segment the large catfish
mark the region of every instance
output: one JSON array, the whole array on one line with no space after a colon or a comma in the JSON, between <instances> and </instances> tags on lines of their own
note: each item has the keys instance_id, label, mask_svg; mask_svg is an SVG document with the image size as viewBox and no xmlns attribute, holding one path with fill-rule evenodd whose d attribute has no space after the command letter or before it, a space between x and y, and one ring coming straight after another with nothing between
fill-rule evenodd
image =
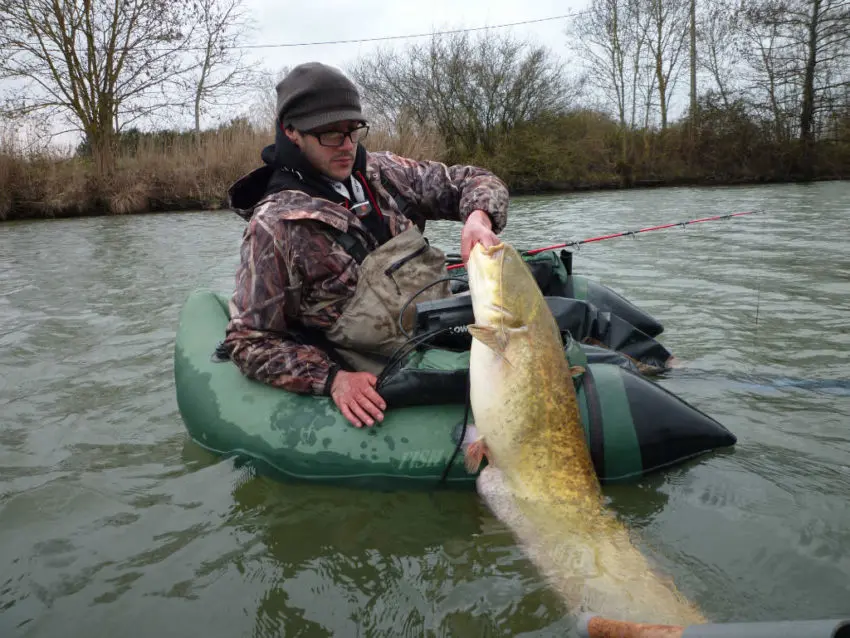
<instances>
[{"instance_id":1,"label":"large catfish","mask_svg":"<svg viewBox=\"0 0 850 638\"><path fill-rule=\"evenodd\" d=\"M495 514L511 528L532 560L546 576L574 614L598 615L586 630L593 636L680 636L684 625L706 622L694 606L684 599L669 580L659 577L631 541L627 530L606 508L588 450L572 377L575 372L566 360L558 326L531 273L515 249L504 243L490 247L474 246L467 264L475 322L469 329L473 337L470 365L471 405L479 438L467 447L466 459L469 469L475 471L485 455L488 461L477 482L479 493Z\"/></svg>"}]
</instances>

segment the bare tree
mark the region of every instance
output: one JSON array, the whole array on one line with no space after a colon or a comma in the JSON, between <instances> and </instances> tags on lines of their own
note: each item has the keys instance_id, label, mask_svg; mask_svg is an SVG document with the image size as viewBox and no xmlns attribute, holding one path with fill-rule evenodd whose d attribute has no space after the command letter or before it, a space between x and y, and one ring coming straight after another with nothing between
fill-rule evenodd
<instances>
[{"instance_id":1,"label":"bare tree","mask_svg":"<svg viewBox=\"0 0 850 638\"><path fill-rule=\"evenodd\" d=\"M800 96L799 89L795 81L794 52L785 20L785 7L781 0L763 0L757 3L741 3L737 15L741 36L739 43L739 54L746 67L744 79L752 108L771 124L775 140L781 144L792 138L794 113L799 110Z\"/></svg>"},{"instance_id":2,"label":"bare tree","mask_svg":"<svg viewBox=\"0 0 850 638\"><path fill-rule=\"evenodd\" d=\"M699 15L697 29L701 55L698 61L698 67L709 75L725 109L730 108L733 96L736 67L740 60L735 51L738 35L735 23L735 11L729 0L704 0L704 9Z\"/></svg>"},{"instance_id":3,"label":"bare tree","mask_svg":"<svg viewBox=\"0 0 850 638\"><path fill-rule=\"evenodd\" d=\"M850 61L850 3L846 0L793 0L786 9L786 19L791 32L791 41L797 44L799 65L801 69L801 102L799 124L800 138L803 150L802 165L807 176L811 176L818 111L825 111L831 107L829 97L834 89L848 86L847 66Z\"/></svg>"},{"instance_id":4,"label":"bare tree","mask_svg":"<svg viewBox=\"0 0 850 638\"><path fill-rule=\"evenodd\" d=\"M16 81L21 87L18 98L6 101L4 112L12 115L42 111L48 118L62 113L85 135L91 146L99 173L109 172L113 165L113 145L118 123L129 124L162 108L175 105L179 96L168 88L187 69L189 62L181 53L192 35L188 0L0 0L0 48L6 53L0 60L0 79Z\"/></svg>"},{"instance_id":5,"label":"bare tree","mask_svg":"<svg viewBox=\"0 0 850 638\"><path fill-rule=\"evenodd\" d=\"M640 6L636 0L592 0L589 8L579 15L567 31L572 47L585 63L589 82L603 93L615 107L621 130L621 159L625 164L628 154L628 131L637 126L638 108L643 106L642 89L649 80L645 72L646 36Z\"/></svg>"},{"instance_id":6,"label":"bare tree","mask_svg":"<svg viewBox=\"0 0 850 638\"><path fill-rule=\"evenodd\" d=\"M772 117L777 139L782 142L798 135L802 150L801 163L804 173L812 170L814 144L819 129L825 127L831 113L847 107L847 88L850 83L850 3L846 0L760 0L740 7L738 14L745 40L758 55L752 55L745 47L741 52L749 70L750 85L756 94L755 106L765 105Z\"/></svg>"},{"instance_id":7,"label":"bare tree","mask_svg":"<svg viewBox=\"0 0 850 638\"><path fill-rule=\"evenodd\" d=\"M546 49L511 37L487 32L475 38L465 33L433 37L428 44L411 46L401 53L384 50L373 56L359 60L349 72L362 89L364 100L373 116L382 123L394 123L400 117L413 118L422 125L433 124L451 145L469 152L481 147L486 153L492 151L497 140L518 124L546 113L560 112L575 95L575 88L566 81L560 67Z\"/></svg>"},{"instance_id":8,"label":"bare tree","mask_svg":"<svg viewBox=\"0 0 850 638\"><path fill-rule=\"evenodd\" d=\"M232 105L242 101L241 90L255 83L255 76L237 45L249 28L242 0L196 0L197 21L196 40L192 49L194 68L188 77L193 95L193 113L195 134L199 134L201 129L201 118L210 108Z\"/></svg>"},{"instance_id":9,"label":"bare tree","mask_svg":"<svg viewBox=\"0 0 850 638\"><path fill-rule=\"evenodd\" d=\"M284 66L274 72L266 69L257 71L254 76L254 84L251 91L252 98L249 119L253 127L263 130L267 130L274 136L276 116L276 85L290 72L290 67Z\"/></svg>"},{"instance_id":10,"label":"bare tree","mask_svg":"<svg viewBox=\"0 0 850 638\"><path fill-rule=\"evenodd\" d=\"M667 129L669 104L678 79L688 34L689 0L641 0L645 11L650 16L647 22L646 37L647 45L650 51L655 75L662 130Z\"/></svg>"},{"instance_id":11,"label":"bare tree","mask_svg":"<svg viewBox=\"0 0 850 638\"><path fill-rule=\"evenodd\" d=\"M697 94L697 67L698 63L697 58L697 21L696 0L689 0L689 43L690 97L689 109L692 124L691 129L692 135L695 130L697 123L698 114L697 109L698 105Z\"/></svg>"},{"instance_id":12,"label":"bare tree","mask_svg":"<svg viewBox=\"0 0 850 638\"><path fill-rule=\"evenodd\" d=\"M34 117L21 116L16 118L0 117L0 155L9 155L19 157L32 157L54 155L61 156L67 149L59 150L51 145L51 138L50 123L40 118Z\"/></svg>"}]
</instances>

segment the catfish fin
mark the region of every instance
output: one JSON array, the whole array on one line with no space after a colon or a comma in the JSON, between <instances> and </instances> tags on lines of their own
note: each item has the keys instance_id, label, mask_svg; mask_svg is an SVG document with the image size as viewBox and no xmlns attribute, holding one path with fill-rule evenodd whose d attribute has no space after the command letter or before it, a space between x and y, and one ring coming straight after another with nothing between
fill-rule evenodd
<instances>
[{"instance_id":1,"label":"catfish fin","mask_svg":"<svg viewBox=\"0 0 850 638\"><path fill-rule=\"evenodd\" d=\"M589 616L584 619L585 629L585 634L591 638L609 638L613 636L620 638L681 638L685 629L683 626L670 625L650 624L612 620L598 616Z\"/></svg>"},{"instance_id":2,"label":"catfish fin","mask_svg":"<svg viewBox=\"0 0 850 638\"><path fill-rule=\"evenodd\" d=\"M473 324L468 326L469 333L476 339L489 348L499 354L503 354L507 346L507 339L505 334L492 327Z\"/></svg>"},{"instance_id":3,"label":"catfish fin","mask_svg":"<svg viewBox=\"0 0 850 638\"><path fill-rule=\"evenodd\" d=\"M473 473L477 472L481 464L482 460L486 457L490 464L489 452L483 438L479 438L467 446L465 453L465 465L468 472Z\"/></svg>"}]
</instances>

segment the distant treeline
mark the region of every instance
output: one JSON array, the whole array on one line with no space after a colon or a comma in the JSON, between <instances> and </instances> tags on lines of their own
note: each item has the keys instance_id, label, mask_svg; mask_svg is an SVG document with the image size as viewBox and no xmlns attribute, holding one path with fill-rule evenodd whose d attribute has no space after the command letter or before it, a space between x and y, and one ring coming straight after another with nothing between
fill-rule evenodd
<instances>
[{"instance_id":1,"label":"distant treeline","mask_svg":"<svg viewBox=\"0 0 850 638\"><path fill-rule=\"evenodd\" d=\"M446 144L448 161L475 162L492 167L516 189L528 190L619 185L689 183L728 183L850 177L850 3L842 0L591 0L589 7L574 18L564 32L573 56L566 64L543 47L502 34L451 33L400 51L386 50L357 62L352 70L374 114L392 126L434 130ZM677 102L683 115L671 117Z\"/></svg>"},{"instance_id":2,"label":"distant treeline","mask_svg":"<svg viewBox=\"0 0 850 638\"><path fill-rule=\"evenodd\" d=\"M503 178L515 194L547 191L691 184L718 185L816 179L850 179L850 118L843 123L844 130L836 139L816 142L812 171L803 168L800 141L776 142L739 110L703 109L698 134L693 141L687 121L677 122L666 130L632 131L629 135L629 152L626 163L621 160L619 124L607 115L587 110L557 115L546 115L518 124L488 152L481 147L471 152L448 150L450 142L435 134L404 130L400 132L371 131L365 145L372 150L387 149L415 158L471 163L487 167ZM116 169L108 176L98 176L82 145L78 157L22 156L0 152L0 219L12 219L225 208L227 187L237 178L260 164L259 150L271 141L270 134L240 122L195 136L171 132L120 136Z\"/></svg>"},{"instance_id":3,"label":"distant treeline","mask_svg":"<svg viewBox=\"0 0 850 638\"><path fill-rule=\"evenodd\" d=\"M490 153L458 153L457 160L484 164L505 178L515 192L533 193L539 191L674 185L722 185L834 179L850 179L850 117L844 119L842 131L833 139L816 141L806 150L799 140L777 140L739 106L729 108L702 106L698 123L694 127L689 119L679 120L664 130L650 129L624 131L608 116L594 111L584 111L541 117L519 125ZM623 137L628 148L622 153Z\"/></svg>"},{"instance_id":4,"label":"distant treeline","mask_svg":"<svg viewBox=\"0 0 850 638\"><path fill-rule=\"evenodd\" d=\"M347 70L360 86L373 125L365 145L371 150L388 149L410 157L480 165L502 176L514 193L681 184L729 184L850 178L850 5L844 0L748 0L740 5L727 0L592 0L588 9L572 20L565 33L573 54L566 62L534 43L497 32L438 34L429 41L399 50L386 49L358 60ZM267 82L262 97L243 115L213 130L199 130L197 108L193 131L144 131L120 126L120 98L131 104L131 96L100 95L115 111L80 128L92 131L71 157L23 149L14 136L0 130L0 219L214 208L225 207L227 186L260 163L259 149L272 142L273 82Z\"/></svg>"}]
</instances>

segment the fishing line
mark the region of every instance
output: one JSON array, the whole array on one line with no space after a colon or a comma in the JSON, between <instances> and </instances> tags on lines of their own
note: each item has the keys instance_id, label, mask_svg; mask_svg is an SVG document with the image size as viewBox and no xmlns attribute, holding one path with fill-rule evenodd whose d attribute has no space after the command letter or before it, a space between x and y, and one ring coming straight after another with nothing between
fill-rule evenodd
<instances>
[{"instance_id":1,"label":"fishing line","mask_svg":"<svg viewBox=\"0 0 850 638\"><path fill-rule=\"evenodd\" d=\"M462 448L467 433L469 416L471 407L471 386L469 374L467 374L467 388L465 405L463 421L461 431L452 454L444 469L438 482L438 486L443 485L445 482L457 456Z\"/></svg>"},{"instance_id":2,"label":"fishing line","mask_svg":"<svg viewBox=\"0 0 850 638\"><path fill-rule=\"evenodd\" d=\"M535 249L523 251L523 256L531 256L542 252L569 247L579 248L581 245L623 237L633 237L639 234L677 227L684 228L689 225L722 220L758 213L762 210L747 211L713 216L677 222L672 222L654 226L618 232L579 240L575 240ZM462 267L463 263L456 263L447 266L447 271Z\"/></svg>"},{"instance_id":3,"label":"fishing line","mask_svg":"<svg viewBox=\"0 0 850 638\"><path fill-rule=\"evenodd\" d=\"M392 371L414 351L421 345L427 342L436 336L452 329L452 326L447 326L433 331L424 333L415 337L410 338L399 346L396 349L390 356L388 362L378 377L376 385L380 388L380 385Z\"/></svg>"},{"instance_id":4,"label":"fishing line","mask_svg":"<svg viewBox=\"0 0 850 638\"><path fill-rule=\"evenodd\" d=\"M449 331L452 327L448 326L413 337L403 326L403 319L405 311L416 298L427 290L434 286L447 281L457 281L467 284L469 279L463 277L453 276L446 276L429 283L412 294L401 308L397 320L397 324L400 331L408 340L396 349L390 357L390 361L380 373L376 386L379 387L386 378L408 355L437 335ZM467 372L466 398L461 432L452 454L442 472L437 484L439 486L445 484L449 473L462 447L466 436L471 406L469 376Z\"/></svg>"},{"instance_id":5,"label":"fishing line","mask_svg":"<svg viewBox=\"0 0 850 638\"><path fill-rule=\"evenodd\" d=\"M757 276L757 294L755 318L755 323L753 339L753 352L751 364L751 375L755 373L755 362L758 349L759 322L760 312L760 298L762 275L761 269L759 270ZM759 235L763 237L764 235L764 226L767 216L763 216L761 226L759 230ZM753 262L756 259L754 255Z\"/></svg>"}]
</instances>

